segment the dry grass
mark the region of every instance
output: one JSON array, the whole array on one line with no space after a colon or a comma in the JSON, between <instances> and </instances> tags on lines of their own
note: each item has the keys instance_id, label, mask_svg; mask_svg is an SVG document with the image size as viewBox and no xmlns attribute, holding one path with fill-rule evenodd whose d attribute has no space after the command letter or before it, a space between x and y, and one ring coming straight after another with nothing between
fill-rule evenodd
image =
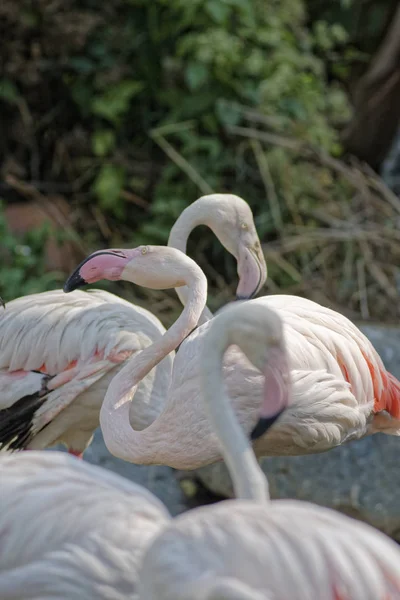
<instances>
[{"instance_id":1,"label":"dry grass","mask_svg":"<svg viewBox=\"0 0 400 600\"><path fill-rule=\"evenodd\" d=\"M257 170L253 176L264 189L276 235L274 241L262 243L271 275L263 293L284 293L304 296L340 311L355 320L384 322L397 324L400 313L400 200L369 167L351 158L345 162L334 158L323 151L299 140L280 135L271 129L274 125L269 118L243 107L243 115L249 123L248 127L231 126L227 128L230 134L244 138L253 153ZM267 159L270 148L281 148L290 153L292 160L298 164L303 163L315 168L316 178L323 172L338 188L347 190L343 197L331 197L323 186L319 186L315 208L300 207L294 197L290 181L280 182L275 180ZM234 298L234 282L228 284L218 275L199 250L196 259L208 275L211 274L214 284L210 292L214 308ZM172 296L159 293L148 296L152 309L167 321L177 314L179 307ZM197 185L200 176L168 142L168 155ZM211 192L202 185L198 187L201 193Z\"/></svg>"}]
</instances>

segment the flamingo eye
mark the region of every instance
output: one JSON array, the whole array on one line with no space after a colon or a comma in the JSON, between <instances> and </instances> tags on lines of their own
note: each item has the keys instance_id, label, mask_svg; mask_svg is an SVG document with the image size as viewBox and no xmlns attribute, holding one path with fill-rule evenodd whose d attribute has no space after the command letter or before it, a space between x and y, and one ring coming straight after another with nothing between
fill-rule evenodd
<instances>
[{"instance_id":1,"label":"flamingo eye","mask_svg":"<svg viewBox=\"0 0 400 600\"><path fill-rule=\"evenodd\" d=\"M240 226L242 230L248 230L248 226L247 223L243 222L242 222Z\"/></svg>"},{"instance_id":2,"label":"flamingo eye","mask_svg":"<svg viewBox=\"0 0 400 600\"><path fill-rule=\"evenodd\" d=\"M148 250L149 250L147 246L143 246L141 249L141 254L143 255L147 254Z\"/></svg>"}]
</instances>

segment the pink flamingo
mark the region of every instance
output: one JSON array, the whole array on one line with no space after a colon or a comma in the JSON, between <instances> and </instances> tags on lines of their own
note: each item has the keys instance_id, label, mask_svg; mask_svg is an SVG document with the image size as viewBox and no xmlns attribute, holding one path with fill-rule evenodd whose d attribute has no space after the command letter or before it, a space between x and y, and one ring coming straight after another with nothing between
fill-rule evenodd
<instances>
[{"instance_id":1,"label":"pink flamingo","mask_svg":"<svg viewBox=\"0 0 400 600\"><path fill-rule=\"evenodd\" d=\"M268 486L248 442L235 417L225 393L221 371L224 352L231 344L240 345L247 358L263 375L263 396L259 416L271 425L286 407L289 399L289 373L281 322L276 313L252 302L229 307L216 317L203 342L201 381L211 425L215 430L233 477L238 500L198 509L172 520L160 502L146 490L108 471L79 461L60 453L35 452L4 456L0 461L0 506L0 534L3 550L0 554L0 587L2 600L78 597L83 600L117 600L133 596L145 600L273 600L398 600L400 588L399 563L400 551L393 542L372 528L335 512L305 503L289 501L269 502ZM169 285L175 285L180 278L205 296L201 277L189 262L182 264L179 254L168 253L166 258L160 250L153 248L150 255L131 254L130 276L149 283L147 263L150 257L153 269L169 271L172 276ZM187 314L175 324L175 336L181 336L197 317ZM168 284L165 272L164 285Z\"/></svg>"},{"instance_id":2,"label":"pink flamingo","mask_svg":"<svg viewBox=\"0 0 400 600\"><path fill-rule=\"evenodd\" d=\"M2 510L0 516L1 551L0 556L0 596L2 600L73 600L124 600L137 597L138 570L147 547L166 524L170 517L162 502L145 488L107 470L60 452L32 451L1 455L0 460L0 503Z\"/></svg>"},{"instance_id":3,"label":"pink flamingo","mask_svg":"<svg viewBox=\"0 0 400 600\"><path fill-rule=\"evenodd\" d=\"M109 472L58 453L31 452L1 457L0 462L0 504L2 508L0 519L0 537L2 545L0 556L0 596L2 600L58 598L102 599L106 600L135 597L139 565L147 546L168 520L169 515L160 502L146 490ZM144 246L125 252L130 258L128 268L131 276L139 285L173 287L185 284L189 286L188 303L182 314L162 339L172 349L196 326L206 302L207 282L200 268L180 251L173 248ZM106 266L112 255L100 252L96 255ZM148 352L146 348L136 356L140 364ZM114 265L108 275L116 276L122 271ZM162 358L155 357L153 344L153 361L155 365ZM149 373L148 362L143 365Z\"/></svg>"},{"instance_id":4,"label":"pink flamingo","mask_svg":"<svg viewBox=\"0 0 400 600\"><path fill-rule=\"evenodd\" d=\"M263 383L259 373L237 347L230 348L224 359L224 376L237 417L247 433L253 432L256 455L296 455L326 451L347 441L380 431L395 435L400 435L400 384L385 368L379 356L365 336L343 315L304 298L278 295L248 301L253 305L276 310L283 321L287 343L294 401L267 437L263 435L263 423L257 424L262 395ZM111 453L122 459L139 464L165 464L178 469L195 469L221 459L220 446L205 414L203 404L200 400L200 366L199 357L204 338L212 321L199 327L181 343L193 327L194 315L200 315L204 306L204 295L199 290L205 283L203 274L197 266L196 276L190 275L190 286L183 277L176 284L189 286L189 299L179 321L182 326L186 318L191 320L191 327L186 327L184 336L177 322L164 336L128 361L110 383L100 413L100 422L106 445ZM159 258L163 253L162 247L146 246L132 251L110 250L92 254L78 267L65 284L65 291L103 279L122 279L150 287L163 287L166 282L169 254L165 253L165 263L161 273ZM134 424L147 418L149 407L134 397L137 385L150 370L179 344L167 395L159 406L153 408L160 415L146 428L138 431ZM137 253L147 256L148 276L136 275Z\"/></svg>"},{"instance_id":5,"label":"pink flamingo","mask_svg":"<svg viewBox=\"0 0 400 600\"><path fill-rule=\"evenodd\" d=\"M100 407L109 383L127 359L157 340L165 333L165 328L151 312L131 304L107 292L96 290L89 293L78 291L68 297L60 290L18 298L9 303L0 323L0 449L40 449L60 443L66 444L70 452L80 457L89 444L98 425ZM239 297L252 297L264 283L266 278L266 267L250 208L244 200L231 194L214 194L200 198L183 211L171 230L169 245L185 251L188 237L193 228L202 224L209 226L221 242L236 259L239 278L237 293ZM156 417L169 384L172 366L173 354L169 354L139 385L136 398L147 410L134 417L134 427L144 428ZM206 306L199 320L204 322L212 315ZM178 292L184 299L187 295L187 290L179 288Z\"/></svg>"},{"instance_id":6,"label":"pink flamingo","mask_svg":"<svg viewBox=\"0 0 400 600\"><path fill-rule=\"evenodd\" d=\"M259 466L249 442L237 420L226 392L222 373L224 352L232 345L238 346L258 371L264 374L263 393L260 416L270 424L279 416L288 404L289 392L289 372L282 325L277 313L259 303L248 302L228 307L213 319L203 340L200 359L202 388L208 416L221 444L222 453L232 476L237 500L231 500L193 510L168 522L146 551L139 575L139 596L144 599L173 600L394 600L400 598L400 550L396 544L372 527L325 508L299 501L270 501L267 481Z\"/></svg>"}]
</instances>

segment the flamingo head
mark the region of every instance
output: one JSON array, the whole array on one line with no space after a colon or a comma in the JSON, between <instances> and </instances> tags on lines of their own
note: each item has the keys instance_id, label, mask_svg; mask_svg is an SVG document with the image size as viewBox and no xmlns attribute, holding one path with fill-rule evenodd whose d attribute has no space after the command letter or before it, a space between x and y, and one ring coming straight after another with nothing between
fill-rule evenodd
<instances>
[{"instance_id":1,"label":"flamingo head","mask_svg":"<svg viewBox=\"0 0 400 600\"><path fill-rule=\"evenodd\" d=\"M251 433L251 439L255 440L262 436L274 423L288 406L290 402L290 372L282 322L277 313L257 300L250 303L234 303L239 309L235 316L231 311L231 320L233 317L233 326L230 332L230 343L239 346L250 361L264 375L263 396L257 422Z\"/></svg>"},{"instance_id":2,"label":"flamingo head","mask_svg":"<svg viewBox=\"0 0 400 600\"><path fill-rule=\"evenodd\" d=\"M265 434L268 430L282 414L289 404L290 398L290 387L289 383L290 375L286 353L279 345L271 347L268 353L268 358L263 370L264 375L263 400L260 411L258 421L250 434L253 441Z\"/></svg>"},{"instance_id":3,"label":"flamingo head","mask_svg":"<svg viewBox=\"0 0 400 600\"><path fill-rule=\"evenodd\" d=\"M187 278L198 268L192 260L177 249L160 246L140 246L133 249L108 249L95 252L82 261L66 281L63 290L67 293L87 284L91 284L103 279L114 281L119 280L126 280L151 289L166 289L187 284Z\"/></svg>"},{"instance_id":4,"label":"flamingo head","mask_svg":"<svg viewBox=\"0 0 400 600\"><path fill-rule=\"evenodd\" d=\"M256 295L264 284L267 278L267 268L260 242L256 229L252 212L248 204L241 197L231 194L213 194L203 197L196 201L201 207L201 214L198 221L205 224L213 231L227 251L231 253L237 260L237 270L239 281L236 293L237 300L244 300L249 299Z\"/></svg>"}]
</instances>

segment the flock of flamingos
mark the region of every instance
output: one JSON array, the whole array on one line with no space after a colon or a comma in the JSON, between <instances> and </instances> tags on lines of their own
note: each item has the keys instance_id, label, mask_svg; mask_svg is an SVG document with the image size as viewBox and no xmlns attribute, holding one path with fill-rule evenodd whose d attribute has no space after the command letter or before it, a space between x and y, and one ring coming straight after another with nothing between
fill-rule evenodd
<instances>
[{"instance_id":1,"label":"flock of flamingos","mask_svg":"<svg viewBox=\"0 0 400 600\"><path fill-rule=\"evenodd\" d=\"M287 294L251 299L266 282L267 269L250 208L243 199L226 193L201 197L183 212L171 230L168 246L143 246L133 249L107 249L93 253L79 265L61 289L20 298L8 303L0 318L0 600L400 600L400 547L378 530L331 510L300 501L270 501L267 481L256 456L315 454L376 432L400 436L400 382L387 371L372 345L353 323L340 314L311 301ZM124 460L139 464L160 464L179 469L193 469L225 459L233 480L236 499L192 510L173 519L160 501L146 489L108 471L78 460L91 442L94 430L100 425L108 451ZM206 306L207 281L200 267L185 254L190 231L200 224L207 225L236 260L239 279L237 300L213 316ZM175 288L185 308L168 331L152 313L107 292L75 290L103 279L123 280L152 289ZM62 442L72 455L42 450Z\"/></svg>"}]
</instances>

